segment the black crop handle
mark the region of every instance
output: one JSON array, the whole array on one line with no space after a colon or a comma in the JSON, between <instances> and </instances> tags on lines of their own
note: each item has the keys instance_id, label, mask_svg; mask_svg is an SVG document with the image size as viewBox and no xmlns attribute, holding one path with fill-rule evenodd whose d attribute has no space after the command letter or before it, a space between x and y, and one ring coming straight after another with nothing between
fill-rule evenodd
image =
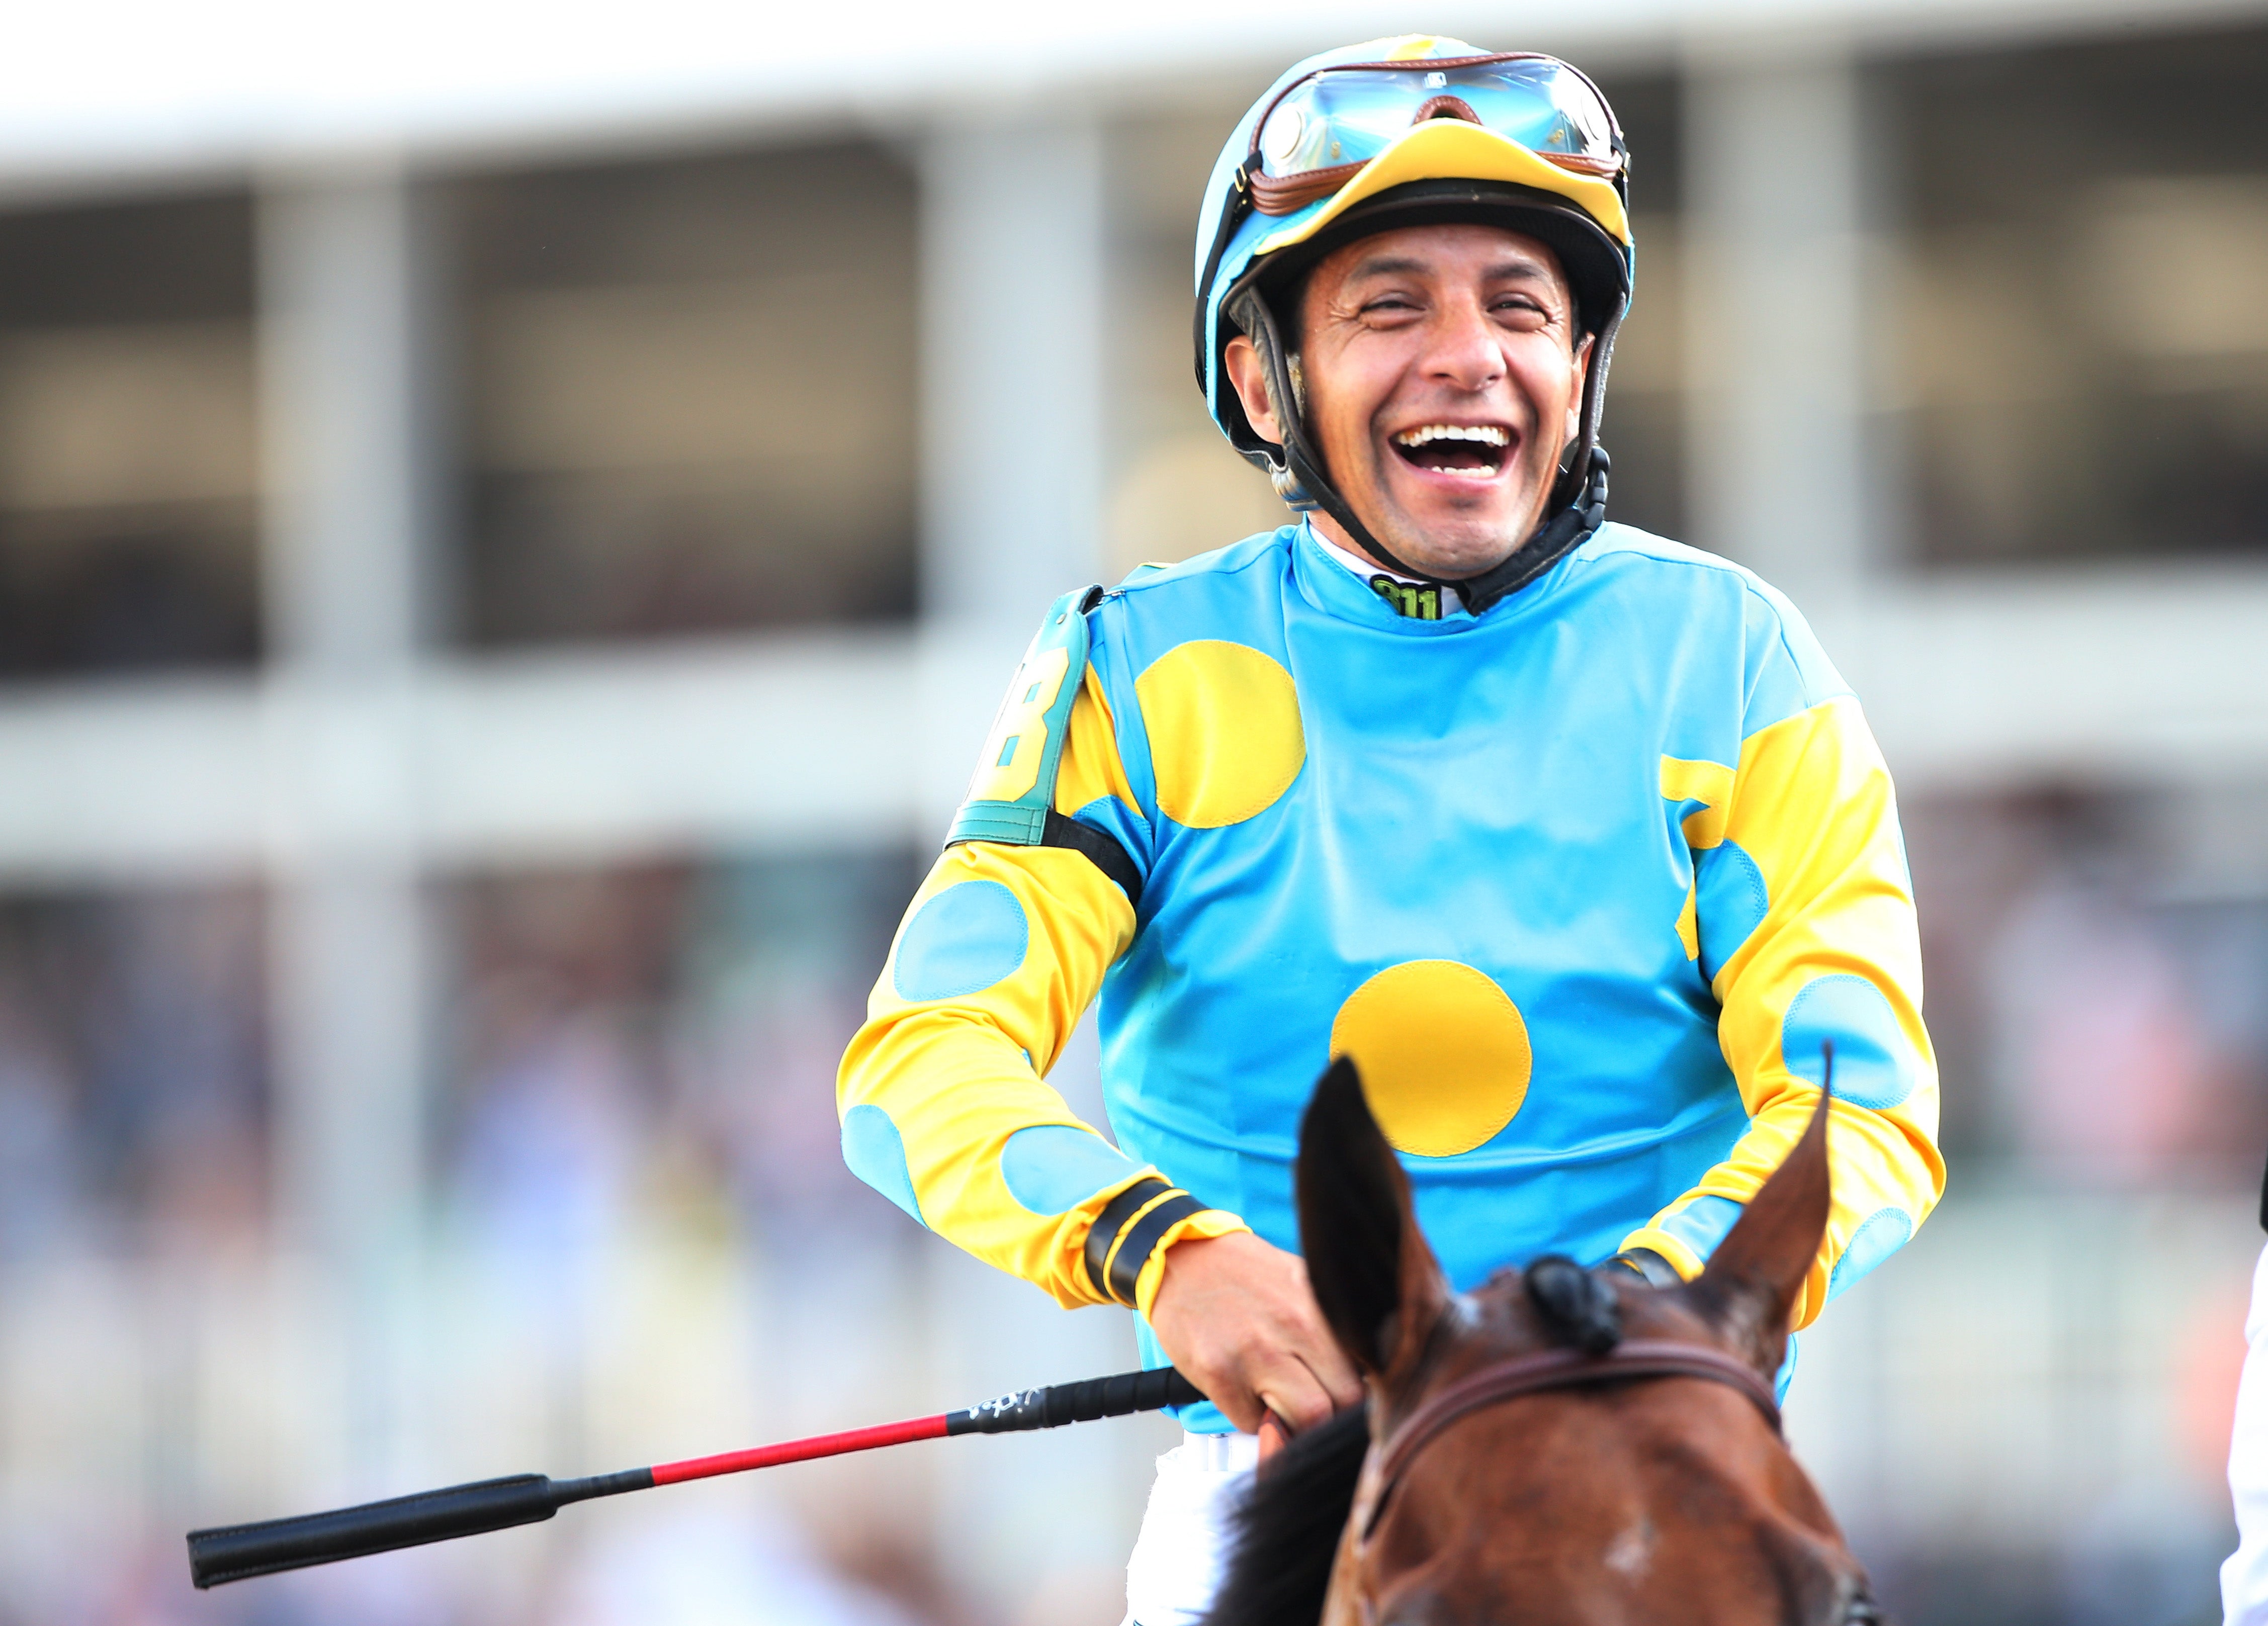
<instances>
[{"instance_id":1,"label":"black crop handle","mask_svg":"<svg viewBox=\"0 0 2268 1626\"><path fill-rule=\"evenodd\" d=\"M1066 1424L1202 1402L1206 1397L1174 1368L1164 1367L1013 1393L948 1416L948 1431L995 1433L1051 1428Z\"/></svg>"},{"instance_id":2,"label":"black crop handle","mask_svg":"<svg viewBox=\"0 0 2268 1626\"><path fill-rule=\"evenodd\" d=\"M190 1533L188 1539L193 1582L200 1589L243 1578L550 1519L562 1502L551 1480L542 1474L525 1474L423 1492L348 1508Z\"/></svg>"}]
</instances>

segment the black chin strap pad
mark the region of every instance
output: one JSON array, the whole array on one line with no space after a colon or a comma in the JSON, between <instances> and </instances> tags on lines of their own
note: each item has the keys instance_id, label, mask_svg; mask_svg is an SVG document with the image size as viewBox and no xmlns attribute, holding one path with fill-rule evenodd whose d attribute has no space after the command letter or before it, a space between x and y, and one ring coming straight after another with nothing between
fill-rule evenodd
<instances>
[{"instance_id":1,"label":"black chin strap pad","mask_svg":"<svg viewBox=\"0 0 2268 1626\"><path fill-rule=\"evenodd\" d=\"M1330 482L1308 438L1273 310L1249 280L1226 301L1226 313L1252 341L1263 361L1264 388L1285 440L1276 452L1310 503L1328 512L1364 550L1391 571L1432 585L1455 589L1469 613L1476 616L1533 579L1604 523L1610 459L1592 436L1603 382L1605 354L1597 353L1592 376L1586 380L1583 447L1562 484L1578 489L1568 502L1509 556L1476 577L1458 581L1440 578L1402 562L1370 533ZM1611 349L1612 335L1608 333L1603 349Z\"/></svg>"},{"instance_id":2,"label":"black chin strap pad","mask_svg":"<svg viewBox=\"0 0 2268 1626\"><path fill-rule=\"evenodd\" d=\"M1605 390L1614 348L1626 309L1627 301L1613 312L1592 337L1591 358L1585 379L1577 432L1565 471L1557 483L1552 500L1553 508L1573 504L1578 495L1590 483L1590 458L1600 452L1597 440Z\"/></svg>"},{"instance_id":3,"label":"black chin strap pad","mask_svg":"<svg viewBox=\"0 0 2268 1626\"><path fill-rule=\"evenodd\" d=\"M1542 525L1520 548L1490 570L1467 580L1451 583L1462 596L1469 613L1477 615L1526 585L1594 532L1605 521L1610 460L1604 447L1594 445L1589 452L1587 476L1581 497Z\"/></svg>"}]
</instances>

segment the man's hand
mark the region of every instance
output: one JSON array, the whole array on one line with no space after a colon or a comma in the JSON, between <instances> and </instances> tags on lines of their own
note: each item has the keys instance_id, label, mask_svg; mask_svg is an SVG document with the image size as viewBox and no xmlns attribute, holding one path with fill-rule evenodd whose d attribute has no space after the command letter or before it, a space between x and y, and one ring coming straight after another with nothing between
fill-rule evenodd
<instances>
[{"instance_id":1,"label":"man's hand","mask_svg":"<svg viewBox=\"0 0 2268 1626\"><path fill-rule=\"evenodd\" d=\"M1217 1237L1180 1241L1168 1249L1150 1316L1151 1326L1174 1365L1243 1431L1258 1433L1270 1414L1296 1433L1362 1400L1362 1380L1335 1342L1314 1299L1302 1261L1246 1232Z\"/></svg>"}]
</instances>

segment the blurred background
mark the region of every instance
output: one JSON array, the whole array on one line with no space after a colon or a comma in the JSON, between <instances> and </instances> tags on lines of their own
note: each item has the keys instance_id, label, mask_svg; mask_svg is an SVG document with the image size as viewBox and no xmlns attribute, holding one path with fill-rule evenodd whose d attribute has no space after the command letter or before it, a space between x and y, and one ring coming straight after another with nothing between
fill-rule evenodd
<instances>
[{"instance_id":1,"label":"blurred background","mask_svg":"<svg viewBox=\"0 0 2268 1626\"><path fill-rule=\"evenodd\" d=\"M1913 1246L1806 1335L1793 1432L1906 1626L2177 1626L2215 1619L2214 1565L2234 1540L2221 1480L2268 1119L2268 11L2260 0L1542 0L1532 5L869 8L854 31L800 13L670 0L611 12L499 1L19 8L0 76L0 1622L8 1625L1110 1626L1160 1423L918 1447L571 1511L551 1525L195 1595L180 1532L501 1472L593 1472L924 1411L1132 1364L1116 1312L1064 1313L925 1236L840 1166L832 1069L1023 642L1053 594L1277 525L1282 511L1204 420L1188 354L1191 235L1204 170L1238 112L1289 61L1323 46L1417 26L1570 55L1602 79L1631 133L1641 274L1606 416L1617 517L1746 561L1795 596L1864 698L1901 783L1944 1075L1951 1196ZM1091 1041L1057 1075L1075 1103L1095 1099Z\"/></svg>"}]
</instances>

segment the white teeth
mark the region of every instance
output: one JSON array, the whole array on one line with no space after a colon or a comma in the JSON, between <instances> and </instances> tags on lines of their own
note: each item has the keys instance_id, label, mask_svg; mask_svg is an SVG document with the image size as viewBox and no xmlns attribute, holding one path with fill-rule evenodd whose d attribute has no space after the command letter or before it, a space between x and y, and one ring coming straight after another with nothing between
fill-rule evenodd
<instances>
[{"instance_id":1,"label":"white teeth","mask_svg":"<svg viewBox=\"0 0 2268 1626\"><path fill-rule=\"evenodd\" d=\"M1503 429L1491 425L1461 425L1437 423L1404 431L1395 437L1397 444L1414 448L1441 439L1476 443L1501 447L1508 445L1508 436Z\"/></svg>"}]
</instances>

